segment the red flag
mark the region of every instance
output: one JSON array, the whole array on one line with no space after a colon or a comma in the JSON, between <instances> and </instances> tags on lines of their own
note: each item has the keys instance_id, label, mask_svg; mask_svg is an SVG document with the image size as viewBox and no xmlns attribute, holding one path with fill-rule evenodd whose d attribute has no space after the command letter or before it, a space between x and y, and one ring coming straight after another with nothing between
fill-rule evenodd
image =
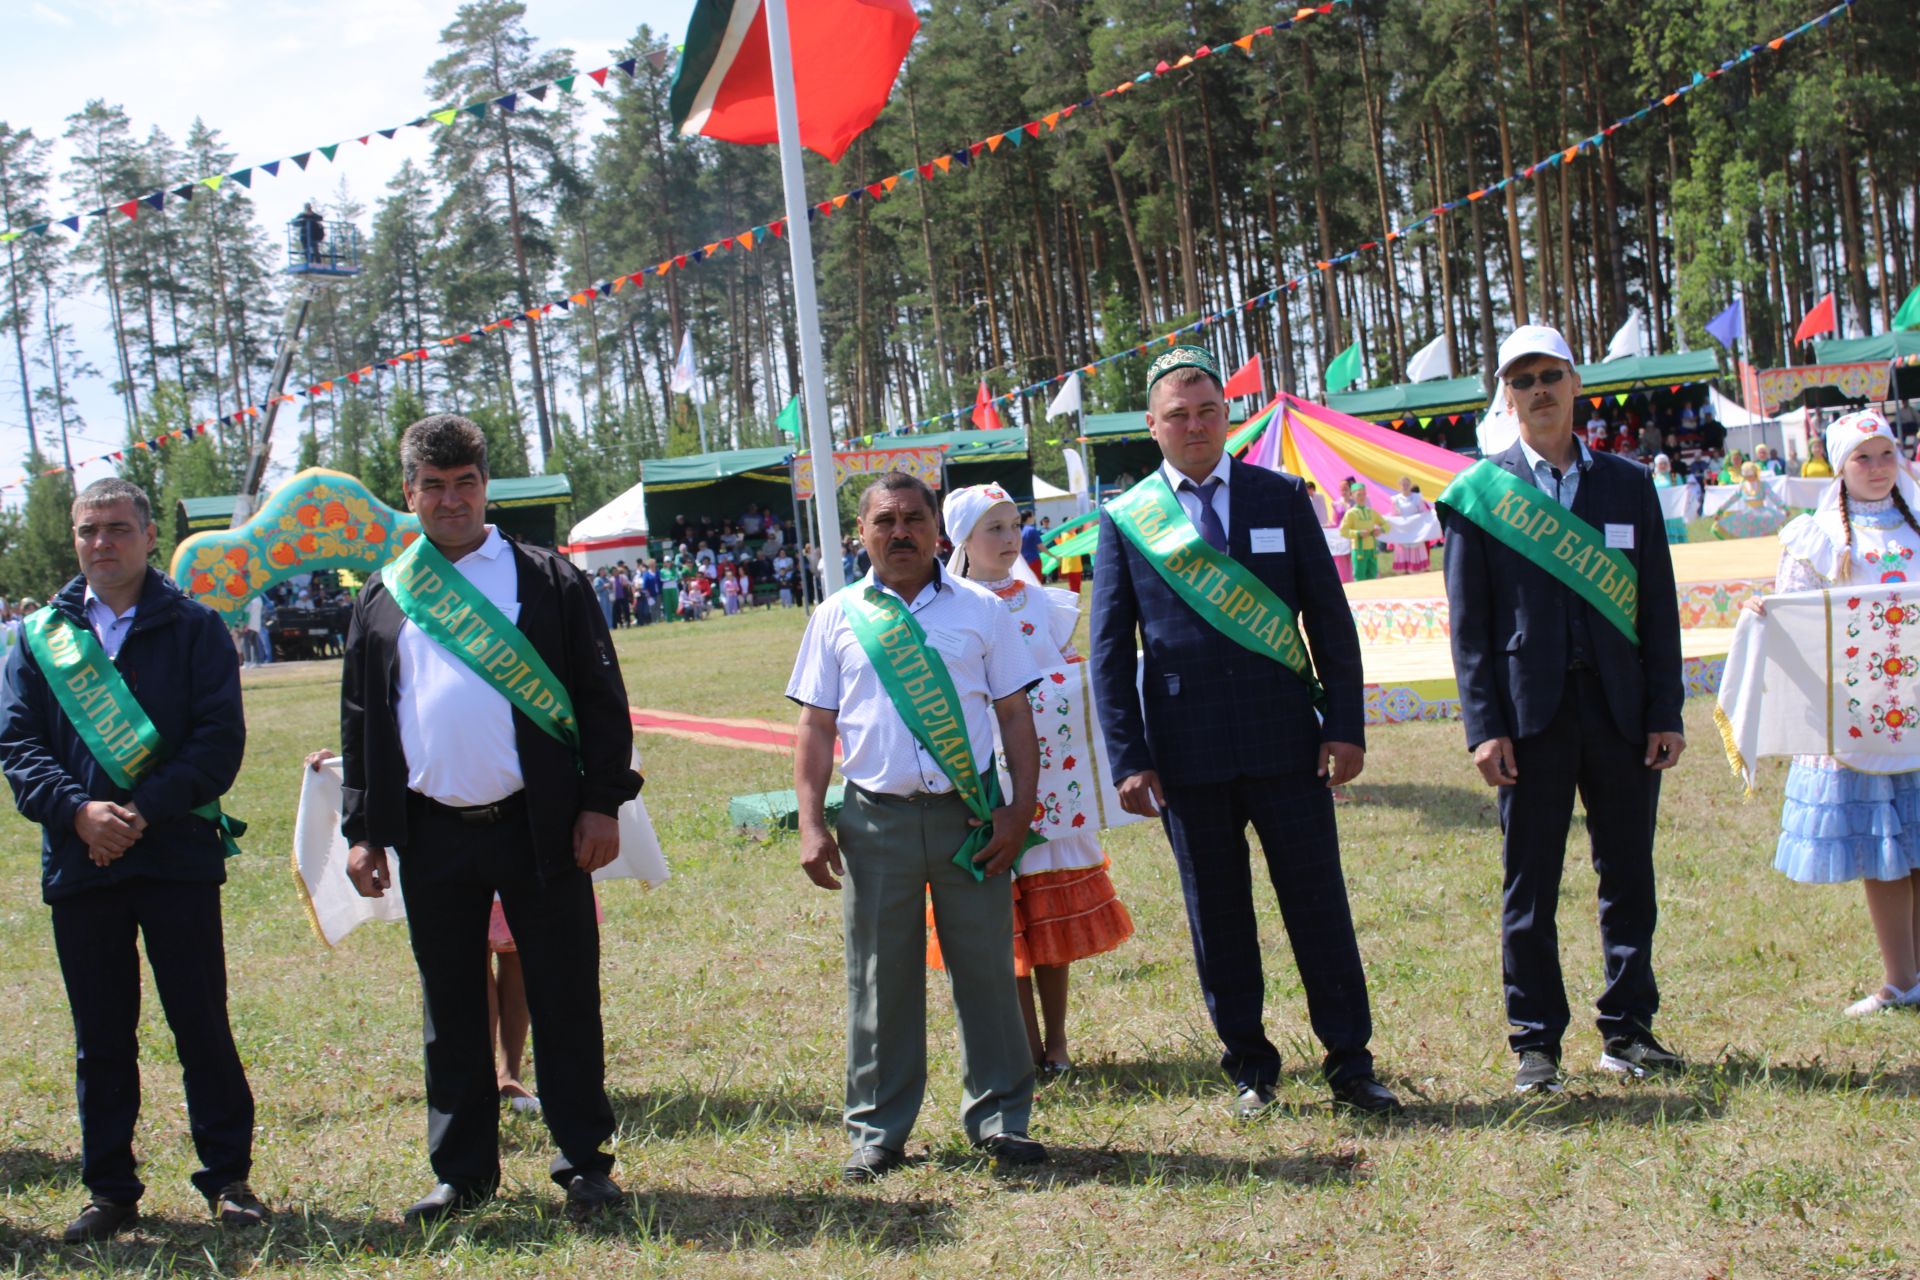
<instances>
[{"instance_id":1,"label":"red flag","mask_svg":"<svg viewBox=\"0 0 1920 1280\"><path fill-rule=\"evenodd\" d=\"M1804 343L1817 336L1836 331L1836 311L1834 295L1831 291L1811 309L1799 324L1794 336L1794 343Z\"/></svg>"},{"instance_id":2,"label":"red flag","mask_svg":"<svg viewBox=\"0 0 1920 1280\"><path fill-rule=\"evenodd\" d=\"M983 378L979 384L971 419L974 426L984 430L1000 430L1004 427L986 383Z\"/></svg>"},{"instance_id":3,"label":"red flag","mask_svg":"<svg viewBox=\"0 0 1920 1280\"><path fill-rule=\"evenodd\" d=\"M1244 396L1259 396L1265 391L1261 356L1256 354L1230 376L1223 389L1223 397L1228 400Z\"/></svg>"},{"instance_id":4,"label":"red flag","mask_svg":"<svg viewBox=\"0 0 1920 1280\"><path fill-rule=\"evenodd\" d=\"M919 25L911 0L813 0L788 8L795 94L802 145L835 162L883 109ZM670 95L670 111L679 132L747 144L777 142L767 24L762 0L697 0Z\"/></svg>"}]
</instances>

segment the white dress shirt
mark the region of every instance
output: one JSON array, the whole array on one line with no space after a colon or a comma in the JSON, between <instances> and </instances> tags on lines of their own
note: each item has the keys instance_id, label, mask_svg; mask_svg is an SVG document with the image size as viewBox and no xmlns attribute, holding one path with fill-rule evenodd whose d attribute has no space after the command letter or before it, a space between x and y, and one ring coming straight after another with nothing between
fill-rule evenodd
<instances>
[{"instance_id":1,"label":"white dress shirt","mask_svg":"<svg viewBox=\"0 0 1920 1280\"><path fill-rule=\"evenodd\" d=\"M1198 483L1203 485L1210 479L1217 478L1222 482L1213 495L1212 506L1220 520L1223 531L1230 536L1231 527L1229 519L1231 456L1224 451L1211 472ZM1163 461L1160 469L1169 487L1173 490L1183 509L1196 528L1201 528L1201 499L1199 492L1182 490L1182 486L1188 478L1170 463Z\"/></svg>"},{"instance_id":2,"label":"white dress shirt","mask_svg":"<svg viewBox=\"0 0 1920 1280\"><path fill-rule=\"evenodd\" d=\"M83 598L83 606L87 620L110 660L115 660L133 623L138 607L137 603L128 607L125 612L118 615L87 586Z\"/></svg>"},{"instance_id":3,"label":"white dress shirt","mask_svg":"<svg viewBox=\"0 0 1920 1280\"><path fill-rule=\"evenodd\" d=\"M899 796L948 792L953 785L935 758L912 735L845 618L841 593L834 595L817 608L806 629L787 690L791 700L835 713L843 752L841 772L845 780L871 793ZM1031 688L1041 674L1011 614L993 592L953 576L936 562L934 579L906 604L947 667L960 702L977 768L993 768L995 749L994 701ZM878 584L871 571L847 590L860 591Z\"/></svg>"},{"instance_id":4,"label":"white dress shirt","mask_svg":"<svg viewBox=\"0 0 1920 1280\"><path fill-rule=\"evenodd\" d=\"M399 662L397 719L408 772L408 788L446 805L466 807L494 804L524 788L510 704L500 692L411 622L404 621L397 640ZM516 626L520 612L516 563L508 545L495 528L488 525L488 535L479 548L456 561L454 567Z\"/></svg>"}]
</instances>

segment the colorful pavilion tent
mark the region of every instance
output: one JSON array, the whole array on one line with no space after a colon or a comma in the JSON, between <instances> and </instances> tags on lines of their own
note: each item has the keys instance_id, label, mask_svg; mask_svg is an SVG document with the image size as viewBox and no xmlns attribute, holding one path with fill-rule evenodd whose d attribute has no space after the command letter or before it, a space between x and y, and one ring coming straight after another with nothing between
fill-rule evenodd
<instances>
[{"instance_id":1,"label":"colorful pavilion tent","mask_svg":"<svg viewBox=\"0 0 1920 1280\"><path fill-rule=\"evenodd\" d=\"M1323 494L1337 494L1346 477L1353 476L1365 486L1372 506L1385 511L1402 475L1410 477L1430 501L1458 474L1473 464L1470 458L1283 392L1266 410L1228 442L1246 447L1245 461L1312 480Z\"/></svg>"},{"instance_id":2,"label":"colorful pavilion tent","mask_svg":"<svg viewBox=\"0 0 1920 1280\"><path fill-rule=\"evenodd\" d=\"M792 450L785 446L719 451L695 455L643 461L644 511L650 535L660 535L672 528L676 514L694 519L703 516L716 520L737 518L750 505L769 506L784 519L792 513L792 484L788 464Z\"/></svg>"}]
</instances>

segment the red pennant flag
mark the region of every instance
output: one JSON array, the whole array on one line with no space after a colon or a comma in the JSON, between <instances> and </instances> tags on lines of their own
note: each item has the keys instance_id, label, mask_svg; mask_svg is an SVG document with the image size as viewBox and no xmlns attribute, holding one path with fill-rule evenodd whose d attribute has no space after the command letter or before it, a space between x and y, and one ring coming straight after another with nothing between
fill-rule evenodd
<instances>
[{"instance_id":1,"label":"red pennant flag","mask_svg":"<svg viewBox=\"0 0 1920 1280\"><path fill-rule=\"evenodd\" d=\"M974 426L983 430L1003 430L1003 425L984 378L979 383L974 406L969 418Z\"/></svg>"},{"instance_id":2,"label":"red pennant flag","mask_svg":"<svg viewBox=\"0 0 1920 1280\"><path fill-rule=\"evenodd\" d=\"M136 219L140 201L136 199L127 201L115 207L122 213L130 219Z\"/></svg>"},{"instance_id":3,"label":"red pennant flag","mask_svg":"<svg viewBox=\"0 0 1920 1280\"><path fill-rule=\"evenodd\" d=\"M595 81L600 86L604 87L610 68L603 67L599 69L588 72L589 77Z\"/></svg>"},{"instance_id":4,"label":"red pennant flag","mask_svg":"<svg viewBox=\"0 0 1920 1280\"><path fill-rule=\"evenodd\" d=\"M1837 324L1835 298L1831 290L1807 314L1800 323L1794 335L1795 344L1804 343L1819 335L1835 332Z\"/></svg>"},{"instance_id":5,"label":"red pennant flag","mask_svg":"<svg viewBox=\"0 0 1920 1280\"><path fill-rule=\"evenodd\" d=\"M1232 374L1223 388L1223 397L1228 400L1245 396L1259 396L1265 390L1261 355L1256 354Z\"/></svg>"},{"instance_id":6,"label":"red pennant flag","mask_svg":"<svg viewBox=\"0 0 1920 1280\"><path fill-rule=\"evenodd\" d=\"M789 8L789 37L801 144L835 163L883 109L920 23L911 0L815 0ZM776 142L771 63L764 6L757 0L709 0L699 6L702 19L689 31L670 99L671 114L678 131L751 145Z\"/></svg>"}]
</instances>

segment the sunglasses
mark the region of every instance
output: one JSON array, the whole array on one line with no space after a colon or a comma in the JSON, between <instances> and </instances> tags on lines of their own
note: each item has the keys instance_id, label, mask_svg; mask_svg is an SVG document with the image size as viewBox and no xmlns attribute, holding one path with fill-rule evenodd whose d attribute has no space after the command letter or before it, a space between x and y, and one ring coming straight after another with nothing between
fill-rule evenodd
<instances>
[{"instance_id":1,"label":"sunglasses","mask_svg":"<svg viewBox=\"0 0 1920 1280\"><path fill-rule=\"evenodd\" d=\"M1513 390L1523 392L1530 389L1537 383L1543 386L1552 386L1563 380L1568 371L1561 369L1550 369L1537 374L1523 374L1508 380L1507 385Z\"/></svg>"}]
</instances>

